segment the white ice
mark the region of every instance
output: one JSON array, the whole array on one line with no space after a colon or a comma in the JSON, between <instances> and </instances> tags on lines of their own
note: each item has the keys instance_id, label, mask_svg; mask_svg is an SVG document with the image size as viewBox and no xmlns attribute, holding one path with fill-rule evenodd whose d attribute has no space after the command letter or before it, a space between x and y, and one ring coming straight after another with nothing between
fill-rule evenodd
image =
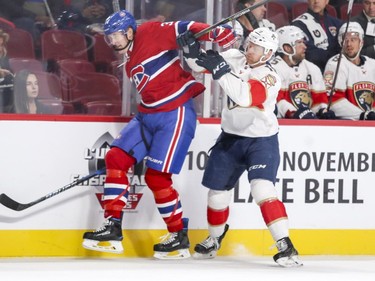
<instances>
[{"instance_id":1,"label":"white ice","mask_svg":"<svg viewBox=\"0 0 375 281\"><path fill-rule=\"evenodd\" d=\"M271 257L240 256L242 257L220 257L210 260L197 260L193 259L177 260L156 260L152 258L0 258L0 281L24 280L73 281L77 280L84 281L98 281L125 280L134 281L138 280L163 281L173 280L178 281L182 280L197 281L218 281L222 280L229 281L256 280L269 281L292 280L305 281L311 280L320 281L349 281L375 280L375 256L301 256L304 266L297 268L282 268L273 262Z\"/></svg>"}]
</instances>

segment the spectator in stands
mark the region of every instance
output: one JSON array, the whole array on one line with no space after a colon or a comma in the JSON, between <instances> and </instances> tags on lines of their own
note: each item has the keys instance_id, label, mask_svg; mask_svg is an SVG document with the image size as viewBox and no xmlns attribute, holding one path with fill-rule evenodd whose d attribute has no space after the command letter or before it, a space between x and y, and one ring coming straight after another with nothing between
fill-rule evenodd
<instances>
[{"instance_id":1,"label":"spectator in stands","mask_svg":"<svg viewBox=\"0 0 375 281\"><path fill-rule=\"evenodd\" d=\"M305 36L301 29L295 26L289 25L277 29L279 40L278 54L271 63L281 78L281 86L277 100L278 118L309 119L335 119L334 111L327 111L327 105L328 101L323 76L319 68L314 64L305 59L306 46L305 43Z\"/></svg>"},{"instance_id":2,"label":"spectator in stands","mask_svg":"<svg viewBox=\"0 0 375 281\"><path fill-rule=\"evenodd\" d=\"M9 59L7 55L7 50L6 45L9 39L9 34L1 30L0 31L0 112L9 112L12 104L12 98L13 76L10 70Z\"/></svg>"},{"instance_id":3,"label":"spectator in stands","mask_svg":"<svg viewBox=\"0 0 375 281\"><path fill-rule=\"evenodd\" d=\"M345 38L344 37L346 27L346 23L339 29L339 42L343 50L340 64L337 70L339 55L332 57L327 63L324 74L326 85L329 92L333 87L332 96L332 109L338 118L356 120L375 120L374 104L375 96L375 81L374 77L375 69L375 60L369 57L360 54L364 38L364 32L361 26L356 22L349 22L349 26ZM334 86L333 82L335 75L338 75Z\"/></svg>"},{"instance_id":4,"label":"spectator in stands","mask_svg":"<svg viewBox=\"0 0 375 281\"><path fill-rule=\"evenodd\" d=\"M306 59L317 65L323 73L326 62L327 62L329 58L340 52L340 47L337 40L337 34L340 27L342 25L342 21L329 15L325 7L329 4L329 0L308 0L308 11L303 14L292 21L292 25L299 27L308 37L306 55Z\"/></svg>"},{"instance_id":5,"label":"spectator in stands","mask_svg":"<svg viewBox=\"0 0 375 281\"><path fill-rule=\"evenodd\" d=\"M19 113L42 114L46 114L51 113L48 107L41 103L38 99L39 91L38 80L36 75L28 70L21 70L16 73L14 80L14 113Z\"/></svg>"},{"instance_id":6,"label":"spectator in stands","mask_svg":"<svg viewBox=\"0 0 375 281\"><path fill-rule=\"evenodd\" d=\"M244 41L248 36L251 31L259 27L268 27L270 30L275 31L275 25L268 20L264 18L267 10L266 5L262 5L255 9L238 18L234 23L234 29L237 37L237 41L234 46L234 47L239 49L244 50L243 46L245 42ZM253 5L261 1L262 0L239 0L236 2L235 11L237 12Z\"/></svg>"},{"instance_id":7,"label":"spectator in stands","mask_svg":"<svg viewBox=\"0 0 375 281\"><path fill-rule=\"evenodd\" d=\"M358 15L352 18L352 21L358 22L361 26L364 31L365 31L363 45L362 49L361 54L375 59L375 0L363 0L363 12Z\"/></svg>"},{"instance_id":8,"label":"spectator in stands","mask_svg":"<svg viewBox=\"0 0 375 281\"><path fill-rule=\"evenodd\" d=\"M110 1L102 0L71 0L68 4L64 6L64 10L58 18L57 21L59 28L63 29L74 30L82 32L92 31L90 30L91 25L99 24L103 24L106 18L113 12L113 8Z\"/></svg>"},{"instance_id":9,"label":"spectator in stands","mask_svg":"<svg viewBox=\"0 0 375 281\"><path fill-rule=\"evenodd\" d=\"M0 0L0 5L1 9L0 12L0 16L14 23L17 27L25 30L31 33L36 43L40 35L40 31L36 23L43 23L44 26L48 28L52 26L51 18L45 15L40 16L29 10L24 8L24 3L25 5L26 0L11 0L13 1L5 0Z\"/></svg>"}]
</instances>

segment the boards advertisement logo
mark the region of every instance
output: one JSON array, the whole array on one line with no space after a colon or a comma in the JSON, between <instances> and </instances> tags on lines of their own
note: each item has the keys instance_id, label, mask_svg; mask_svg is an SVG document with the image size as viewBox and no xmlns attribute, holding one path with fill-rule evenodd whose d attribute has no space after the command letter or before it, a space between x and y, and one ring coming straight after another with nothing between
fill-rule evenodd
<instances>
[{"instance_id":1,"label":"boards advertisement logo","mask_svg":"<svg viewBox=\"0 0 375 281\"><path fill-rule=\"evenodd\" d=\"M143 189L147 186L144 179L145 173L145 167L144 160L128 170L127 174L129 181L130 186L128 198L128 201L124 209L125 212L132 212L136 211L138 205L143 195ZM101 136L97 140L91 148L86 148L84 157L88 162L89 173L91 174L100 169L105 168L105 154L110 150L110 145L114 139L114 138L108 131ZM100 175L91 180L89 184L92 186L103 187L105 179L105 175ZM104 210L103 196L103 192L98 192L96 196L100 205Z\"/></svg>"}]
</instances>

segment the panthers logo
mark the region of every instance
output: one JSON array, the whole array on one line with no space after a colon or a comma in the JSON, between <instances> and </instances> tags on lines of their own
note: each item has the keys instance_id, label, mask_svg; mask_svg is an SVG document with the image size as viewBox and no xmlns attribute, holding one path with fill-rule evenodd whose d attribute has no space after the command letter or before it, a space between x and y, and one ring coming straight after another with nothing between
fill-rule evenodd
<instances>
[{"instance_id":1,"label":"panthers logo","mask_svg":"<svg viewBox=\"0 0 375 281\"><path fill-rule=\"evenodd\" d=\"M291 84L289 88L290 92L290 97L293 104L296 108L299 108L304 107L311 108L312 104L312 100L308 85L306 82L296 82Z\"/></svg>"},{"instance_id":2,"label":"panthers logo","mask_svg":"<svg viewBox=\"0 0 375 281\"><path fill-rule=\"evenodd\" d=\"M372 110L375 99L375 86L374 84L370 82L365 82L367 83L357 83L353 85L353 94L357 103L360 108L366 111L368 110Z\"/></svg>"}]
</instances>

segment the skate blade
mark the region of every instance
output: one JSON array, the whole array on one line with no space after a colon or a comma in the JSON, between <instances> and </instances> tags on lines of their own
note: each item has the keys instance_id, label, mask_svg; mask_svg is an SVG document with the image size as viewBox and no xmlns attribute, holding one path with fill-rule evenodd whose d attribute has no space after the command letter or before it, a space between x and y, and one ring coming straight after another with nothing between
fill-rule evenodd
<instances>
[{"instance_id":1,"label":"skate blade","mask_svg":"<svg viewBox=\"0 0 375 281\"><path fill-rule=\"evenodd\" d=\"M112 241L114 240L108 241L97 241L88 239L84 239L82 245L85 249L103 252L114 253L119 254L123 253L123 247L121 242L119 241Z\"/></svg>"},{"instance_id":2,"label":"skate blade","mask_svg":"<svg viewBox=\"0 0 375 281\"><path fill-rule=\"evenodd\" d=\"M278 263L280 266L288 268L293 267L299 267L303 265L303 263L299 260L298 256L292 256L290 257L284 257L277 260L276 263Z\"/></svg>"},{"instance_id":3,"label":"skate blade","mask_svg":"<svg viewBox=\"0 0 375 281\"><path fill-rule=\"evenodd\" d=\"M193 254L193 258L196 259L212 259L216 257L217 255L217 251L212 251L212 252L205 254L200 253L196 252Z\"/></svg>"},{"instance_id":4,"label":"skate blade","mask_svg":"<svg viewBox=\"0 0 375 281\"><path fill-rule=\"evenodd\" d=\"M183 249L179 250L171 252L154 252L154 258L162 260L170 259L168 260L175 259L186 259L191 257L190 253L188 249Z\"/></svg>"}]
</instances>

